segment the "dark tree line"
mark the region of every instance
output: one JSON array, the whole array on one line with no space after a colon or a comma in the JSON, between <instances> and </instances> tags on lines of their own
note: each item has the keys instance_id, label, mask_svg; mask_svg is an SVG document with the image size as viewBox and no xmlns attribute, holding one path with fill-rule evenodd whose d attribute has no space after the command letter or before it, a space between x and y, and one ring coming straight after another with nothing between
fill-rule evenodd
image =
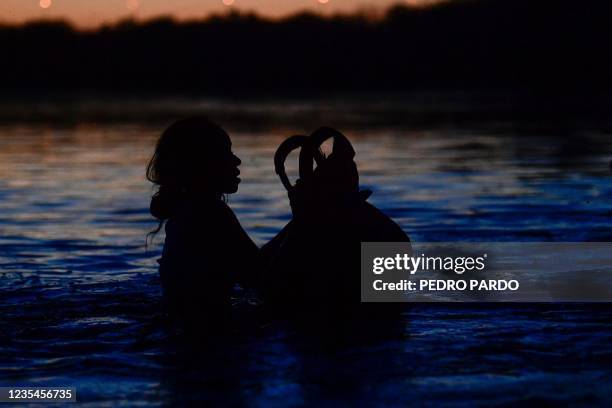
<instances>
[{"instance_id":1,"label":"dark tree line","mask_svg":"<svg viewBox=\"0 0 612 408\"><path fill-rule=\"evenodd\" d=\"M342 91L439 89L527 89L605 93L612 87L611 43L612 35L612 2L605 0L485 0L481 1L457 1L426 9L413 9L399 6L391 8L382 19L372 20L360 15L348 15L325 18L310 14L300 14L281 20L266 20L253 15L236 14L183 24L163 19L140 24L126 22L91 32L79 32L64 23L33 23L18 27L0 26L0 79L3 89L10 92L57 90L212 92L220 93Z\"/></svg>"}]
</instances>

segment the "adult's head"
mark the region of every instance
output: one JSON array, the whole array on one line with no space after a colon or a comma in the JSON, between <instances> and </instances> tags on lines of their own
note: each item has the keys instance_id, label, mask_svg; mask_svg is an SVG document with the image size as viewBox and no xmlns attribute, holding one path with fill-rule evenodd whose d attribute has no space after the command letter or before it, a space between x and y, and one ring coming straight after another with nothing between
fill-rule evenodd
<instances>
[{"instance_id":1,"label":"adult's head","mask_svg":"<svg viewBox=\"0 0 612 408\"><path fill-rule=\"evenodd\" d=\"M218 125L201 116L197 116L175 122L164 131L158 141L153 155L147 167L147 179L159 187L158 192L153 196L151 204L151 212L156 218L163 220L169 218L176 202L179 197L185 195L207 195L220 198L225 194L233 193L237 191L240 180L238 167L241 163L240 159L232 152L232 145L229 135Z\"/></svg>"}]
</instances>

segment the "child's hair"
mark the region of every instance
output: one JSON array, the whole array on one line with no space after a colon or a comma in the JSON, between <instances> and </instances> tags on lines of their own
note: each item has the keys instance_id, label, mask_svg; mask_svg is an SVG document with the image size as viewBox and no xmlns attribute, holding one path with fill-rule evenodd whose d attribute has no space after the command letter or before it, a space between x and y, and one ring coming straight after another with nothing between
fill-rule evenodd
<instances>
[{"instance_id":1,"label":"child's hair","mask_svg":"<svg viewBox=\"0 0 612 408\"><path fill-rule=\"evenodd\" d=\"M164 221L171 217L181 197L186 194L195 192L197 188L207 188L202 183L202 175L212 177L215 169L210 166L220 148L229 140L228 134L218 125L201 116L195 116L175 122L164 131L158 141L153 155L147 166L146 175L147 179L156 185L158 189L151 199L150 208L151 214L161 222L155 233L159 231Z\"/></svg>"}]
</instances>

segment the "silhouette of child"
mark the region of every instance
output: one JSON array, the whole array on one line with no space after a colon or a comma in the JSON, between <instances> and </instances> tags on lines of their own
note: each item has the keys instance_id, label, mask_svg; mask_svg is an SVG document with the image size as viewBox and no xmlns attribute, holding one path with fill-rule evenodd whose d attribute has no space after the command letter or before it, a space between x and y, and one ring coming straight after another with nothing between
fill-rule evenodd
<instances>
[{"instance_id":1,"label":"silhouette of child","mask_svg":"<svg viewBox=\"0 0 612 408\"><path fill-rule=\"evenodd\" d=\"M321 311L329 317L334 310L343 311L360 305L360 242L410 242L409 237L394 221L366 200L372 192L360 191L358 170L354 160L355 152L347 138L333 128L320 128L310 136L293 136L281 144L275 156L276 170L288 191L293 215L293 219L281 232L262 248L262 253L268 264L265 276L266 297L269 301L311 312ZM300 148L300 178L293 187L284 172L284 161L290 150ZM332 153L325 158L320 151L320 145L330 137L334 140ZM313 170L313 162L318 164Z\"/></svg>"},{"instance_id":2,"label":"silhouette of child","mask_svg":"<svg viewBox=\"0 0 612 408\"><path fill-rule=\"evenodd\" d=\"M151 200L150 213L160 221L159 231L165 221L166 236L159 268L165 305L175 317L223 318L229 309L233 288L237 282L247 286L252 280L258 264L258 249L243 229L233 212L224 201L225 194L236 193L240 180L238 167L242 162L232 151L230 137L221 127L202 117L193 117L175 122L162 133L147 169L147 179L159 187Z\"/></svg>"}]
</instances>

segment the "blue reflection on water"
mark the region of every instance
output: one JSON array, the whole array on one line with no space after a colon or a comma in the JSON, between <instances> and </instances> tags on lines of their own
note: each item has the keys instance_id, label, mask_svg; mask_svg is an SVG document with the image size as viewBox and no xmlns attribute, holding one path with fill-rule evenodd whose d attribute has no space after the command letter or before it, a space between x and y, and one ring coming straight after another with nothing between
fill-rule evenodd
<instances>
[{"instance_id":1,"label":"blue reflection on water","mask_svg":"<svg viewBox=\"0 0 612 408\"><path fill-rule=\"evenodd\" d=\"M235 334L212 337L194 345L170 329L161 311L156 263L163 235L145 250L145 234L156 226L147 211L151 188L144 180L144 167L160 129L156 125L100 123L72 127L43 125L3 125L0 131L0 337L0 380L1 384L77 385L79 399L94 402L172 404L195 402L299 405L307 403L406 404L417 401L432 405L453 401L462 404L574 401L585 404L610 402L612 355L612 313L608 305L412 305L406 309L401 327L375 338L331 331L314 336L282 323L272 324L238 316ZM357 151L362 186L374 190L371 201L400 223L415 241L612 241L612 186L608 164L612 154L612 139L604 132L588 132L570 138L553 134L530 135L492 129L429 129L379 128L369 131L347 128ZM284 136L309 130L296 128L233 133L235 149L243 161L241 190L228 201L250 234L260 245L274 235L291 217L285 194L273 171L272 154Z\"/></svg>"}]
</instances>

